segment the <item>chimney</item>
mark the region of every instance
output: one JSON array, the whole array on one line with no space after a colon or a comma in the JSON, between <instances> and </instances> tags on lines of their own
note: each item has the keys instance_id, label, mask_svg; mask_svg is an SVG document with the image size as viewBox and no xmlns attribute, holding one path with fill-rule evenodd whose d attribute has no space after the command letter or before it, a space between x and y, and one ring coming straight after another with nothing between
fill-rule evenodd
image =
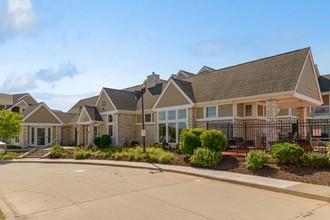
<instances>
[{"instance_id":1,"label":"chimney","mask_svg":"<svg viewBox=\"0 0 330 220\"><path fill-rule=\"evenodd\" d=\"M160 83L160 77L157 73L156 75L155 72L152 72L152 74L148 76L147 77L147 83L146 87L149 88L153 87Z\"/></svg>"}]
</instances>

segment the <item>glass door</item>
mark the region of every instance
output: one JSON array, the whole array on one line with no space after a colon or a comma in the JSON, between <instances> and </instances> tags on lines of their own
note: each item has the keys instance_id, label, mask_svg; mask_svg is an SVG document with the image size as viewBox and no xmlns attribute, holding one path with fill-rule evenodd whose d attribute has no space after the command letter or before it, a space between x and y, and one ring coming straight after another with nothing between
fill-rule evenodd
<instances>
[{"instance_id":1,"label":"glass door","mask_svg":"<svg viewBox=\"0 0 330 220\"><path fill-rule=\"evenodd\" d=\"M45 128L37 128L37 135L38 145L45 145L45 134L46 136Z\"/></svg>"}]
</instances>

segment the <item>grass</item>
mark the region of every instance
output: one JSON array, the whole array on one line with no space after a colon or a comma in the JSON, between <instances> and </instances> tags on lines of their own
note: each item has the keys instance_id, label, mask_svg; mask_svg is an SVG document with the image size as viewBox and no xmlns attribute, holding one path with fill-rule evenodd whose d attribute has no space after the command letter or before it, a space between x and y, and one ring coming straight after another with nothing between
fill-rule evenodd
<instances>
[{"instance_id":1,"label":"grass","mask_svg":"<svg viewBox=\"0 0 330 220\"><path fill-rule=\"evenodd\" d=\"M15 159L19 157L21 154L22 156L22 152L8 152L5 154L0 154L0 160L6 160Z\"/></svg>"},{"instance_id":2,"label":"grass","mask_svg":"<svg viewBox=\"0 0 330 220\"><path fill-rule=\"evenodd\" d=\"M1 209L0 210L0 220L5 220L6 219L4 214L3 213Z\"/></svg>"}]
</instances>

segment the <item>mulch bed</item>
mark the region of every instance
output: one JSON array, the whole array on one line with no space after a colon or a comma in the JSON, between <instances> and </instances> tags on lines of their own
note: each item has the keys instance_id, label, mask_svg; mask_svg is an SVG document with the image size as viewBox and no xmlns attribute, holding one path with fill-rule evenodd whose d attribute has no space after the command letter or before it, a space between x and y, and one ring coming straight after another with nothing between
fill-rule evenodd
<instances>
[{"instance_id":1,"label":"mulch bed","mask_svg":"<svg viewBox=\"0 0 330 220\"><path fill-rule=\"evenodd\" d=\"M275 164L268 164L259 170L254 170L248 169L245 165L245 157L230 155L224 155L220 163L211 169L237 173L267 177L285 180L315 184L321 185L330 186L330 167L324 168L314 168L303 166L299 167L295 165L285 166L279 166ZM171 165L191 166L188 159L186 155L182 155L178 154L178 157L169 164L173 164Z\"/></svg>"},{"instance_id":2,"label":"mulch bed","mask_svg":"<svg viewBox=\"0 0 330 220\"><path fill-rule=\"evenodd\" d=\"M322 168L314 168L303 166L299 167L295 165L285 166L279 166L275 164L268 164L259 170L252 170L248 169L245 165L245 157L232 155L223 155L221 162L216 166L211 169L231 172L252 175L267 177L285 180L315 184L321 185L330 186L330 167ZM189 161L189 159L186 155L182 154L175 154L177 158L168 163L171 165L188 166L192 166ZM113 158L90 158L90 159L113 160ZM72 152L69 152L65 158L73 158ZM143 160L138 162L148 162Z\"/></svg>"}]
</instances>

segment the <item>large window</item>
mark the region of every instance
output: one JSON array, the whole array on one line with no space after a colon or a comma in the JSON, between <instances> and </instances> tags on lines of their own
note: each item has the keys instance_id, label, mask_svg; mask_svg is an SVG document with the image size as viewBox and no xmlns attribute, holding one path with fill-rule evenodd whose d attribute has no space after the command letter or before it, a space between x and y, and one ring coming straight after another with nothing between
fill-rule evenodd
<instances>
[{"instance_id":1,"label":"large window","mask_svg":"<svg viewBox=\"0 0 330 220\"><path fill-rule=\"evenodd\" d=\"M187 109L170 109L172 110L162 111L158 112L158 141L161 142L165 141L173 144L178 143L180 133L183 128L187 128Z\"/></svg>"},{"instance_id":2,"label":"large window","mask_svg":"<svg viewBox=\"0 0 330 220\"><path fill-rule=\"evenodd\" d=\"M160 112L158 112L158 119L159 121L163 121L166 120L166 112L164 111Z\"/></svg>"},{"instance_id":3,"label":"large window","mask_svg":"<svg viewBox=\"0 0 330 220\"><path fill-rule=\"evenodd\" d=\"M108 115L108 123L112 123L113 121L113 115Z\"/></svg>"},{"instance_id":4,"label":"large window","mask_svg":"<svg viewBox=\"0 0 330 220\"><path fill-rule=\"evenodd\" d=\"M145 122L152 122L152 119L151 114L145 114Z\"/></svg>"},{"instance_id":5,"label":"large window","mask_svg":"<svg viewBox=\"0 0 330 220\"><path fill-rule=\"evenodd\" d=\"M252 105L245 105L245 116L252 116Z\"/></svg>"},{"instance_id":6,"label":"large window","mask_svg":"<svg viewBox=\"0 0 330 220\"><path fill-rule=\"evenodd\" d=\"M206 118L209 118L216 117L216 106L211 106L213 107L206 107Z\"/></svg>"}]
</instances>

